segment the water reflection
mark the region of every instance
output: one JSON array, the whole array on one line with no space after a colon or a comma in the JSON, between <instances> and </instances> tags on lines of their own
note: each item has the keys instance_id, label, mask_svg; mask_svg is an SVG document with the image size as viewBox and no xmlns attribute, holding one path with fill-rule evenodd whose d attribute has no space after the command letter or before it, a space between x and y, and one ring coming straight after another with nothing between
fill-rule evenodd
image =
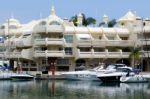
<instances>
[{"instance_id":1,"label":"water reflection","mask_svg":"<svg viewBox=\"0 0 150 99\"><path fill-rule=\"evenodd\" d=\"M128 84L122 83L116 83L106 84L98 82L80 81L53 81L48 81L44 80L46 81L36 81L20 82L4 81L0 81L0 95L1 99L149 99L150 95L150 83L135 83L137 84L132 83Z\"/></svg>"}]
</instances>

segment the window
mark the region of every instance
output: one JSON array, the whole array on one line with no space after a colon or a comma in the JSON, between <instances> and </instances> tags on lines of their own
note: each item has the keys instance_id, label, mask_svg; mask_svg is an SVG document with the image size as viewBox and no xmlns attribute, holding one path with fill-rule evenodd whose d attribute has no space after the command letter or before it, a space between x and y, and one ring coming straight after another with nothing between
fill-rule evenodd
<instances>
[{"instance_id":1,"label":"window","mask_svg":"<svg viewBox=\"0 0 150 99\"><path fill-rule=\"evenodd\" d=\"M65 54L68 55L72 55L72 48L68 47L66 48L65 49Z\"/></svg>"},{"instance_id":2,"label":"window","mask_svg":"<svg viewBox=\"0 0 150 99\"><path fill-rule=\"evenodd\" d=\"M61 24L56 21L52 21L52 23L51 21L49 25L59 25Z\"/></svg>"},{"instance_id":3,"label":"window","mask_svg":"<svg viewBox=\"0 0 150 99\"><path fill-rule=\"evenodd\" d=\"M47 22L44 21L40 22L40 25L46 25L46 23Z\"/></svg>"},{"instance_id":4,"label":"window","mask_svg":"<svg viewBox=\"0 0 150 99\"><path fill-rule=\"evenodd\" d=\"M69 59L58 59L57 62L58 65L68 65L69 63Z\"/></svg>"},{"instance_id":5,"label":"window","mask_svg":"<svg viewBox=\"0 0 150 99\"><path fill-rule=\"evenodd\" d=\"M119 37L123 40L128 40L128 37Z\"/></svg>"},{"instance_id":6,"label":"window","mask_svg":"<svg viewBox=\"0 0 150 99\"><path fill-rule=\"evenodd\" d=\"M0 37L0 43L4 43L4 38L2 37Z\"/></svg>"},{"instance_id":7,"label":"window","mask_svg":"<svg viewBox=\"0 0 150 99\"><path fill-rule=\"evenodd\" d=\"M67 43L73 43L73 35L64 35L64 37Z\"/></svg>"}]
</instances>

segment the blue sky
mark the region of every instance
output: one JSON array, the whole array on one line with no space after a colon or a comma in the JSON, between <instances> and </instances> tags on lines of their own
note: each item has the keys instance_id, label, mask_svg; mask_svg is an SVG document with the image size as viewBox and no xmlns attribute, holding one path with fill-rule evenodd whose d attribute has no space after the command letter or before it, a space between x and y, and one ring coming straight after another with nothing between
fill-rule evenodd
<instances>
[{"instance_id":1,"label":"blue sky","mask_svg":"<svg viewBox=\"0 0 150 99\"><path fill-rule=\"evenodd\" d=\"M47 17L49 14L51 5L53 5L55 6L56 14L62 18L66 17L69 18L74 15L81 12L86 14L86 16L90 16L96 18L98 22L100 21L103 14L106 14L110 19L117 18L115 19L122 17L126 12L130 10L132 11L136 11L137 15L143 17L150 17L150 9L149 4L150 6L150 0L0 0L0 23L4 22L6 19L10 18L13 13L14 18L19 19L21 23L26 23L34 19L39 19L40 17L40 13L42 13L42 17Z\"/></svg>"}]
</instances>

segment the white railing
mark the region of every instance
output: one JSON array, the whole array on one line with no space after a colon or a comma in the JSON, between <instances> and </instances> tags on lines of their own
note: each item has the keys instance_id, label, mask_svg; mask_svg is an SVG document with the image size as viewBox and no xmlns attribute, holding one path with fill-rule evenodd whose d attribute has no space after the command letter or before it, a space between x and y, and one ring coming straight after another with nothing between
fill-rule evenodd
<instances>
[{"instance_id":1,"label":"white railing","mask_svg":"<svg viewBox=\"0 0 150 99\"><path fill-rule=\"evenodd\" d=\"M97 40L93 39L95 40L79 40L77 41L77 45L82 46L87 46L85 45L90 46L102 47L107 46L134 46L135 42L132 40Z\"/></svg>"},{"instance_id":2,"label":"white railing","mask_svg":"<svg viewBox=\"0 0 150 99\"><path fill-rule=\"evenodd\" d=\"M46 33L46 26L38 25L37 27L36 25L33 31L35 33Z\"/></svg>"},{"instance_id":3,"label":"white railing","mask_svg":"<svg viewBox=\"0 0 150 99\"><path fill-rule=\"evenodd\" d=\"M65 53L64 50L60 51L51 51L45 50L47 51L35 51L34 53L34 57L64 57Z\"/></svg>"},{"instance_id":4,"label":"white railing","mask_svg":"<svg viewBox=\"0 0 150 99\"><path fill-rule=\"evenodd\" d=\"M61 38L46 38L42 39L35 39L34 44L37 45L64 45L65 44L65 40L63 38L59 39Z\"/></svg>"},{"instance_id":5,"label":"white railing","mask_svg":"<svg viewBox=\"0 0 150 99\"><path fill-rule=\"evenodd\" d=\"M46 39L35 39L34 42L35 45L46 45Z\"/></svg>"},{"instance_id":6,"label":"white railing","mask_svg":"<svg viewBox=\"0 0 150 99\"><path fill-rule=\"evenodd\" d=\"M146 38L148 39L140 39L141 42L139 42L143 45L150 45L150 38Z\"/></svg>"},{"instance_id":7,"label":"white railing","mask_svg":"<svg viewBox=\"0 0 150 99\"><path fill-rule=\"evenodd\" d=\"M52 45L64 45L65 44L65 40L62 38L50 38L46 39L47 41L46 42L48 46L49 44Z\"/></svg>"},{"instance_id":8,"label":"white railing","mask_svg":"<svg viewBox=\"0 0 150 99\"><path fill-rule=\"evenodd\" d=\"M94 52L96 51L92 52L93 51L86 52L82 52L79 50L77 54L79 55L76 57L81 58L129 58L130 52L121 52L123 51L115 52L106 52L108 51L102 52Z\"/></svg>"},{"instance_id":9,"label":"white railing","mask_svg":"<svg viewBox=\"0 0 150 99\"><path fill-rule=\"evenodd\" d=\"M58 32L62 33L63 31L63 27L60 25L47 25L46 31L47 33L50 32L55 32L53 33L57 32L60 33Z\"/></svg>"}]
</instances>

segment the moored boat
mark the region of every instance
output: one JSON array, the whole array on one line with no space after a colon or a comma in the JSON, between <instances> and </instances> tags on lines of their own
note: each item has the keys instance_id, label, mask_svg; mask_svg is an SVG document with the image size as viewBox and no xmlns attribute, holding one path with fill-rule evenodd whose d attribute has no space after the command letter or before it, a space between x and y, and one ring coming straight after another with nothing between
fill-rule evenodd
<instances>
[{"instance_id":1,"label":"moored boat","mask_svg":"<svg viewBox=\"0 0 150 99\"><path fill-rule=\"evenodd\" d=\"M107 68L101 68L106 66L104 64L100 66L98 66L90 70L75 71L65 72L61 74L63 75L65 79L70 80L91 80L89 81L97 80L101 80L97 78L98 73L100 75L102 75L104 73L110 73L116 71L117 68L121 67L125 67L125 65L123 64L115 64L107 66Z\"/></svg>"},{"instance_id":2,"label":"moored boat","mask_svg":"<svg viewBox=\"0 0 150 99\"><path fill-rule=\"evenodd\" d=\"M22 74L24 73L20 74L17 73L10 76L11 81L12 80L20 80L24 81L29 80L33 80L34 78L34 76L27 74Z\"/></svg>"},{"instance_id":3,"label":"moored boat","mask_svg":"<svg viewBox=\"0 0 150 99\"><path fill-rule=\"evenodd\" d=\"M137 75L129 76L123 76L120 78L120 82L125 83L137 83L148 82L148 80L141 75L139 74L135 74Z\"/></svg>"},{"instance_id":4,"label":"moored boat","mask_svg":"<svg viewBox=\"0 0 150 99\"><path fill-rule=\"evenodd\" d=\"M123 76L130 76L135 75L135 74L132 69L131 67L125 67L127 66L123 67L120 67L116 69L116 71L108 73L98 74L97 77L103 82L109 82L107 83L112 82L120 82L120 78Z\"/></svg>"}]
</instances>

